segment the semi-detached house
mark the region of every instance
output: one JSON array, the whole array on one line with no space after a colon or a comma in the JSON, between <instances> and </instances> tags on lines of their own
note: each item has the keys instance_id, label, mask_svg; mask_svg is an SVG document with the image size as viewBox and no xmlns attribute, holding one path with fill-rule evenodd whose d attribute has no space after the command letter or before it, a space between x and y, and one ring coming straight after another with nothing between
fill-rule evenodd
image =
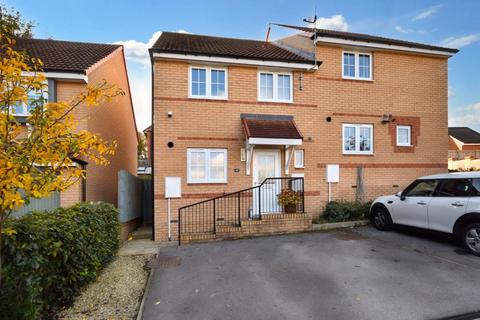
<instances>
[{"instance_id":1,"label":"semi-detached house","mask_svg":"<svg viewBox=\"0 0 480 320\"><path fill-rule=\"evenodd\" d=\"M150 50L153 76L153 124L154 240L177 239L184 241L206 240L259 234L310 230L312 219L319 216L328 200L353 200L358 197L360 184L363 199L368 200L378 195L397 192L417 176L447 171L448 136L447 113L448 61L458 50L361 34L287 26L296 29L297 34L272 42L247 40L164 32ZM297 193L296 213L286 214L277 199L283 189ZM172 187L180 181L181 194L166 200L166 177L175 177ZM328 185L326 167L338 164L339 181ZM337 166L331 166L333 176Z\"/></svg>"}]
</instances>

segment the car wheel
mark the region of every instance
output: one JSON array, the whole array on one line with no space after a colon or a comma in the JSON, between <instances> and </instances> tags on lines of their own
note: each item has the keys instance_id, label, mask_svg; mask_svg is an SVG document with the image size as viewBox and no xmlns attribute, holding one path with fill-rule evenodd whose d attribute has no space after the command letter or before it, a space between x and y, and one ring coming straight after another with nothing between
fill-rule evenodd
<instances>
[{"instance_id":1,"label":"car wheel","mask_svg":"<svg viewBox=\"0 0 480 320\"><path fill-rule=\"evenodd\" d=\"M463 244L467 251L477 256L480 256L480 223L473 223L466 226L462 234L462 238Z\"/></svg>"},{"instance_id":2,"label":"car wheel","mask_svg":"<svg viewBox=\"0 0 480 320\"><path fill-rule=\"evenodd\" d=\"M376 229L383 231L386 231L391 230L392 225L392 221L389 213L387 209L381 206L377 206L372 209L371 219L372 223Z\"/></svg>"}]
</instances>

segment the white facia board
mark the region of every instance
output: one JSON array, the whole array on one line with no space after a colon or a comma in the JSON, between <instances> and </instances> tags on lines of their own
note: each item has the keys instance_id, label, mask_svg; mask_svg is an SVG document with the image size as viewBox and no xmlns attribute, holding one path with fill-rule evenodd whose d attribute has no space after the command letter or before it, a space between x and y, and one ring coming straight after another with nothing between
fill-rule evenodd
<instances>
[{"instance_id":1,"label":"white facia board","mask_svg":"<svg viewBox=\"0 0 480 320\"><path fill-rule=\"evenodd\" d=\"M327 182L330 183L338 183L339 181L339 165L337 164L328 164L326 167Z\"/></svg>"},{"instance_id":2,"label":"white facia board","mask_svg":"<svg viewBox=\"0 0 480 320\"><path fill-rule=\"evenodd\" d=\"M181 178L179 177L165 177L165 198L180 198L181 196Z\"/></svg>"}]
</instances>

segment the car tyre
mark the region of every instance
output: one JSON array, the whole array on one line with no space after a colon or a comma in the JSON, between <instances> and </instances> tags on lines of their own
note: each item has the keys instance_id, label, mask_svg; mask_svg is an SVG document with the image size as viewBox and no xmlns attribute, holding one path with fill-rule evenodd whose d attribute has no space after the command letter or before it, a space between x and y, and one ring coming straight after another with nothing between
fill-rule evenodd
<instances>
[{"instance_id":1,"label":"car tyre","mask_svg":"<svg viewBox=\"0 0 480 320\"><path fill-rule=\"evenodd\" d=\"M480 223L473 223L466 225L462 233L461 238L463 245L468 252L474 255L479 256L480 256Z\"/></svg>"},{"instance_id":2,"label":"car tyre","mask_svg":"<svg viewBox=\"0 0 480 320\"><path fill-rule=\"evenodd\" d=\"M383 231L387 231L391 230L392 226L392 220L390 215L388 211L385 207L381 206L374 206L371 212L371 221L374 227L379 230Z\"/></svg>"}]
</instances>

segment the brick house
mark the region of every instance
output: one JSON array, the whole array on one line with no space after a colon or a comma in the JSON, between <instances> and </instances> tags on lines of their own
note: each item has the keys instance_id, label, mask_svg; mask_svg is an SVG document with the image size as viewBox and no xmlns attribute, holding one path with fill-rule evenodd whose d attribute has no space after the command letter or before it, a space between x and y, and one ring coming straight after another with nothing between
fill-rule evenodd
<instances>
[{"instance_id":1,"label":"brick house","mask_svg":"<svg viewBox=\"0 0 480 320\"><path fill-rule=\"evenodd\" d=\"M203 240L269 233L309 230L312 219L319 216L329 198L329 185L326 180L326 166L332 163L339 166L339 182L331 184L331 200L354 200L357 195L357 177L361 171L364 199L399 191L417 176L447 171L447 109L448 61L458 50L361 34L323 30L313 30L308 28L285 26L297 30L297 34L272 42L225 38L164 32L150 50L153 79L153 110L154 240L176 239L180 236L182 241ZM278 194L285 186L276 187L276 180L262 184L272 177L289 177L289 189L298 190L291 184L301 178L302 204L295 214L284 214L277 201ZM181 197L169 200L165 199L166 177L180 177ZM178 208L199 202L205 202L183 209L178 215ZM264 186L274 190L264 196ZM258 210L264 219L254 219ZM234 192L256 187L253 191Z\"/></svg>"},{"instance_id":2,"label":"brick house","mask_svg":"<svg viewBox=\"0 0 480 320\"><path fill-rule=\"evenodd\" d=\"M480 152L480 133L470 128L466 127L448 127L449 143L449 156L452 160L456 160L463 159L466 157L479 158Z\"/></svg>"},{"instance_id":3,"label":"brick house","mask_svg":"<svg viewBox=\"0 0 480 320\"><path fill-rule=\"evenodd\" d=\"M118 145L114 156L110 156L110 164L106 167L76 159L76 165L86 166L86 180L78 183L60 194L60 206L67 206L83 201L103 201L117 205L117 175L119 170L124 169L136 175L137 163L137 133L124 54L123 46L119 45L87 43L37 39L17 39L15 49L27 52L29 56L41 59L48 84L48 101L69 101L81 92L85 90L87 85L93 85L105 79L108 83L116 85L123 89L126 95L117 97L99 108L88 108L82 105L76 110L77 130L88 130L100 134L103 138L117 141ZM20 121L28 115L28 106L22 105L14 108L15 115Z\"/></svg>"}]
</instances>

